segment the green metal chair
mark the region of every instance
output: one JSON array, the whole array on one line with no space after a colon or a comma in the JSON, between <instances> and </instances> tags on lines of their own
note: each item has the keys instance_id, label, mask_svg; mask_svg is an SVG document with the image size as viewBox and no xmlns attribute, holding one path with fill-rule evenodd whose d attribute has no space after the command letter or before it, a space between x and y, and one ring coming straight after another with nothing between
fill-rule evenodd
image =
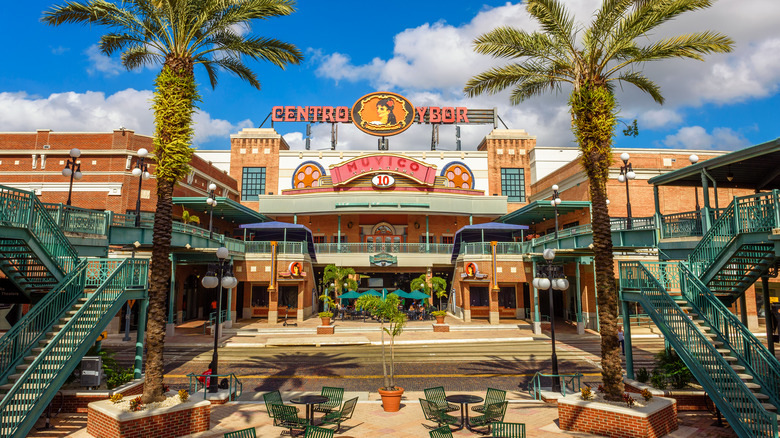
<instances>
[{"instance_id":1,"label":"green metal chair","mask_svg":"<svg viewBox=\"0 0 780 438\"><path fill-rule=\"evenodd\" d=\"M492 438L526 438L525 429L525 424L521 423L516 423L494 422L492 425Z\"/></svg>"},{"instance_id":2,"label":"green metal chair","mask_svg":"<svg viewBox=\"0 0 780 438\"><path fill-rule=\"evenodd\" d=\"M303 438L334 438L334 431L329 429L324 428L315 426L307 426L305 430L305 434Z\"/></svg>"},{"instance_id":3,"label":"green metal chair","mask_svg":"<svg viewBox=\"0 0 780 438\"><path fill-rule=\"evenodd\" d=\"M496 389L492 388L488 388L484 402L482 405L476 405L472 407L472 411L483 413L486 406L495 403L499 403L505 401L506 397L506 391Z\"/></svg>"},{"instance_id":4,"label":"green metal chair","mask_svg":"<svg viewBox=\"0 0 780 438\"><path fill-rule=\"evenodd\" d=\"M429 438L453 438L452 432L449 426L444 426L437 429L430 431L429 432Z\"/></svg>"},{"instance_id":5,"label":"green metal chair","mask_svg":"<svg viewBox=\"0 0 780 438\"><path fill-rule=\"evenodd\" d=\"M279 390L274 391L263 394L263 398L267 409L268 415L272 418L274 418L273 412L271 406L274 404L283 404L282 398ZM295 409L296 413L298 412L298 407L290 406Z\"/></svg>"},{"instance_id":6,"label":"green metal chair","mask_svg":"<svg viewBox=\"0 0 780 438\"><path fill-rule=\"evenodd\" d=\"M335 410L328 413L323 416L322 420L322 424L336 424L337 426L336 432L340 432L340 424L345 421L350 419L354 412L358 399L357 397L351 399L346 401L340 410Z\"/></svg>"},{"instance_id":7,"label":"green metal chair","mask_svg":"<svg viewBox=\"0 0 780 438\"><path fill-rule=\"evenodd\" d=\"M293 437L295 429L304 430L309 424L308 420L297 415L297 411L295 407L281 404L273 404L271 405L273 416L274 426L289 429L291 437L292 435Z\"/></svg>"},{"instance_id":8,"label":"green metal chair","mask_svg":"<svg viewBox=\"0 0 780 438\"><path fill-rule=\"evenodd\" d=\"M231 432L224 434L224 438L256 438L256 433L255 428L249 428Z\"/></svg>"},{"instance_id":9,"label":"green metal chair","mask_svg":"<svg viewBox=\"0 0 780 438\"><path fill-rule=\"evenodd\" d=\"M437 406L434 402L424 399L419 399L425 418L430 421L437 423L437 427L441 427L442 425L447 426L459 423L459 419L449 414L437 407Z\"/></svg>"},{"instance_id":10,"label":"green metal chair","mask_svg":"<svg viewBox=\"0 0 780 438\"><path fill-rule=\"evenodd\" d=\"M318 404L314 406L314 411L317 412L328 413L335 410L339 409L341 405L343 398L344 390L343 388L331 387L324 386L321 390L321 396L328 396L328 401L324 403Z\"/></svg>"},{"instance_id":11,"label":"green metal chair","mask_svg":"<svg viewBox=\"0 0 780 438\"><path fill-rule=\"evenodd\" d=\"M450 412L459 410L460 408L458 405L449 403L446 400L446 396L445 391L443 385L442 386L424 389L425 398L430 401L436 404L437 407L445 412Z\"/></svg>"},{"instance_id":12,"label":"green metal chair","mask_svg":"<svg viewBox=\"0 0 780 438\"><path fill-rule=\"evenodd\" d=\"M491 431L491 424L497 422L503 421L508 404L505 400L504 402L491 404L485 409L484 414L473 417L469 420L470 425L478 427L483 426L487 427L486 433Z\"/></svg>"}]
</instances>

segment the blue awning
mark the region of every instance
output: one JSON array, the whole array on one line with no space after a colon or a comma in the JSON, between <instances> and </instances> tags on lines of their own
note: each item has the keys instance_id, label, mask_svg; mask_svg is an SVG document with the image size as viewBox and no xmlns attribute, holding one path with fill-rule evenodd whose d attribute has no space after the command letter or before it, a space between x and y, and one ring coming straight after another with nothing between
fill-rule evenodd
<instances>
[{"instance_id":1,"label":"blue awning","mask_svg":"<svg viewBox=\"0 0 780 438\"><path fill-rule=\"evenodd\" d=\"M316 261L316 256L312 233L305 225L274 221L249 224L241 224L239 228L252 230L254 235L253 240L258 241L283 241L306 242L309 253L312 261Z\"/></svg>"},{"instance_id":2,"label":"blue awning","mask_svg":"<svg viewBox=\"0 0 780 438\"><path fill-rule=\"evenodd\" d=\"M457 258L460 252L460 247L462 242L468 243L471 242L489 242L493 241L504 242L514 242L516 237L521 237L520 233L530 228L526 225L520 225L492 222L488 223L469 225L463 227L455 233L453 251L451 260L454 262Z\"/></svg>"}]
</instances>

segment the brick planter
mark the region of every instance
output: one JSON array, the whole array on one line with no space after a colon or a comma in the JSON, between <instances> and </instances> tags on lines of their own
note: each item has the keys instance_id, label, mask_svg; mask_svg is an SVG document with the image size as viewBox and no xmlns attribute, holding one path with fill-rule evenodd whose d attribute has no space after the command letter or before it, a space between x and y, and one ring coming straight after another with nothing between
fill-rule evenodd
<instances>
[{"instance_id":1,"label":"brick planter","mask_svg":"<svg viewBox=\"0 0 780 438\"><path fill-rule=\"evenodd\" d=\"M211 403L205 400L195 401L189 401L167 408L150 409L139 412L119 411L110 400L89 403L88 415L87 432L96 438L170 438L188 435L209 430L210 422Z\"/></svg>"},{"instance_id":2,"label":"brick planter","mask_svg":"<svg viewBox=\"0 0 780 438\"><path fill-rule=\"evenodd\" d=\"M630 408L602 403L582 400L581 395L577 393L558 399L559 426L562 430L583 432L617 438L656 438L670 433L678 428L676 400L662 397L654 397L647 406Z\"/></svg>"},{"instance_id":3,"label":"brick planter","mask_svg":"<svg viewBox=\"0 0 780 438\"><path fill-rule=\"evenodd\" d=\"M435 332L449 332L450 328L449 324L439 324L435 323L433 324L432 324L434 333Z\"/></svg>"},{"instance_id":4,"label":"brick planter","mask_svg":"<svg viewBox=\"0 0 780 438\"><path fill-rule=\"evenodd\" d=\"M333 325L326 325L322 326L322 325L317 327L317 334L334 334L335 332L335 326Z\"/></svg>"},{"instance_id":5,"label":"brick planter","mask_svg":"<svg viewBox=\"0 0 780 438\"><path fill-rule=\"evenodd\" d=\"M63 396L63 405L62 412L67 413L84 413L88 412L88 405L93 402L109 399L114 394L121 393L125 398L142 394L144 387L144 378L134 380L112 390L62 390ZM60 396L56 396L52 402L52 409L56 410L59 405Z\"/></svg>"},{"instance_id":6,"label":"brick planter","mask_svg":"<svg viewBox=\"0 0 780 438\"><path fill-rule=\"evenodd\" d=\"M661 396L677 400L677 407L678 411L703 411L708 410L714 405L705 391L697 390L679 390L675 389L669 390L660 390L634 380L624 378L624 383L626 392L639 393L644 389L648 389L654 396Z\"/></svg>"}]
</instances>

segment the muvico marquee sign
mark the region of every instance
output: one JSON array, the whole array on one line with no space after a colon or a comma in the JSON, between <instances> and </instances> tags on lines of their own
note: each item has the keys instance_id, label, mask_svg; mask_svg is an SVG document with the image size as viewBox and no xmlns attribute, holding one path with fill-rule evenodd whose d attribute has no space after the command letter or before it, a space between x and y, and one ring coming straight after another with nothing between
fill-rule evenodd
<instances>
[{"instance_id":1,"label":"muvico marquee sign","mask_svg":"<svg viewBox=\"0 0 780 438\"><path fill-rule=\"evenodd\" d=\"M353 180L364 175L377 173L401 175L427 186L433 186L436 175L436 166L401 155L384 153L364 155L346 161L339 164L330 166L330 173L333 185L338 186L348 183Z\"/></svg>"},{"instance_id":2,"label":"muvico marquee sign","mask_svg":"<svg viewBox=\"0 0 780 438\"><path fill-rule=\"evenodd\" d=\"M342 123L353 123L361 130L371 135L388 136L399 134L415 124L492 124L497 127L497 117L495 109L469 109L465 107L431 106L414 106L411 101L398 94L389 92L374 92L366 95L357 100L351 107L343 106L273 106L271 113L272 122Z\"/></svg>"}]
</instances>

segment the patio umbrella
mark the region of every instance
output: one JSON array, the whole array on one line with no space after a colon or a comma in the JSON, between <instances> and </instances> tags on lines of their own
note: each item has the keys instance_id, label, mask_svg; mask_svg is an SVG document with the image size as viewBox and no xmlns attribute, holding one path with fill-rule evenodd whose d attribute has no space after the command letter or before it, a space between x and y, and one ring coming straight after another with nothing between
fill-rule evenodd
<instances>
[{"instance_id":1,"label":"patio umbrella","mask_svg":"<svg viewBox=\"0 0 780 438\"><path fill-rule=\"evenodd\" d=\"M396 289L393 293L403 298L410 298L410 293L408 292L406 292L400 289Z\"/></svg>"},{"instance_id":2,"label":"patio umbrella","mask_svg":"<svg viewBox=\"0 0 780 438\"><path fill-rule=\"evenodd\" d=\"M382 295L381 295L383 300L385 300L387 295L388 295L388 292L386 288L383 288L382 291Z\"/></svg>"},{"instance_id":3,"label":"patio umbrella","mask_svg":"<svg viewBox=\"0 0 780 438\"><path fill-rule=\"evenodd\" d=\"M369 289L369 290L362 292L361 296L362 295L367 294L377 296L383 296L382 293L379 292L373 289Z\"/></svg>"},{"instance_id":4,"label":"patio umbrella","mask_svg":"<svg viewBox=\"0 0 780 438\"><path fill-rule=\"evenodd\" d=\"M339 296L339 298L344 299L356 299L360 297L361 295L357 292L353 290L344 293Z\"/></svg>"},{"instance_id":5,"label":"patio umbrella","mask_svg":"<svg viewBox=\"0 0 780 438\"><path fill-rule=\"evenodd\" d=\"M409 293L409 298L417 300L425 299L429 299L430 297L429 295L424 293L424 292L417 290L416 290Z\"/></svg>"}]
</instances>

